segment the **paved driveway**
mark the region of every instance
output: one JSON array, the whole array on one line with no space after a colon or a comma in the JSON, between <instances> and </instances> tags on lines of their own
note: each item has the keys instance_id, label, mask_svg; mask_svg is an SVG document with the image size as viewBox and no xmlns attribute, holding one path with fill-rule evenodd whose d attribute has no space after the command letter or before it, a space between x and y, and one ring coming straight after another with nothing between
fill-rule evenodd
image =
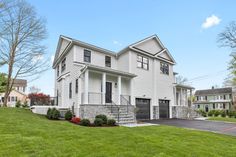
<instances>
[{"instance_id":1,"label":"paved driveway","mask_svg":"<svg viewBox=\"0 0 236 157\"><path fill-rule=\"evenodd\" d=\"M164 120L154 120L144 121L147 122L155 124L167 125L179 127L195 129L210 131L219 133L224 134L226 134L236 136L236 123L234 124L235 123L217 122L213 121L195 120L189 120L171 119L168 119Z\"/></svg>"}]
</instances>

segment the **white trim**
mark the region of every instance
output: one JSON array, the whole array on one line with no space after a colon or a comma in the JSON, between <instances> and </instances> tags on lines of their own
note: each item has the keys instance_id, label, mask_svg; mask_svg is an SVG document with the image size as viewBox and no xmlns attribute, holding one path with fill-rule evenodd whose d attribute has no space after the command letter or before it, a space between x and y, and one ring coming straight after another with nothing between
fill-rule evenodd
<instances>
[{"instance_id":1,"label":"white trim","mask_svg":"<svg viewBox=\"0 0 236 157\"><path fill-rule=\"evenodd\" d=\"M133 49L135 48L129 48L132 50L139 53L147 56L153 58L155 58L168 63L174 65L177 63L173 62L172 62L168 60L161 58L160 57L151 55L143 52L139 50Z\"/></svg>"}]
</instances>

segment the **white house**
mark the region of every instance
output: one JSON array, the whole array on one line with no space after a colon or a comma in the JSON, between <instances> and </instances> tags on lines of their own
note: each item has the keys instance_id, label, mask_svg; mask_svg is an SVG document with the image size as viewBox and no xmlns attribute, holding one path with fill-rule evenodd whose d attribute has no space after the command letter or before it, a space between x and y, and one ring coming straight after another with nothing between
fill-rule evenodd
<instances>
[{"instance_id":1,"label":"white house","mask_svg":"<svg viewBox=\"0 0 236 157\"><path fill-rule=\"evenodd\" d=\"M98 114L106 114L121 121L131 122L135 120L144 119L177 118L172 108L177 105L182 106L186 106L186 104L176 104L181 97L176 98L176 93L175 74L173 71L173 67L176 63L174 59L167 49L156 35L153 35L128 46L118 52L114 52L77 40L64 36L60 36L53 65L55 72L55 94L58 98L58 107L66 108L64 107L72 108L76 115L85 118L93 119ZM185 87L188 89L193 89Z\"/></svg>"}]
</instances>

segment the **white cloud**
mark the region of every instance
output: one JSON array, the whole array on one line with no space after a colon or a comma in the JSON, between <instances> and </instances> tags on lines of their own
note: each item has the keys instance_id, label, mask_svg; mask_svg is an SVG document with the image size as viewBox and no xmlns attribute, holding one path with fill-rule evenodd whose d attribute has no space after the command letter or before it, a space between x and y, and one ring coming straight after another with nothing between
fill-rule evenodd
<instances>
[{"instance_id":1,"label":"white cloud","mask_svg":"<svg viewBox=\"0 0 236 157\"><path fill-rule=\"evenodd\" d=\"M113 40L113 44L121 46L123 45L119 42L115 40Z\"/></svg>"},{"instance_id":2,"label":"white cloud","mask_svg":"<svg viewBox=\"0 0 236 157\"><path fill-rule=\"evenodd\" d=\"M213 14L213 15L210 16L206 18L206 19L202 25L202 28L206 29L217 25L221 22L221 19Z\"/></svg>"}]
</instances>

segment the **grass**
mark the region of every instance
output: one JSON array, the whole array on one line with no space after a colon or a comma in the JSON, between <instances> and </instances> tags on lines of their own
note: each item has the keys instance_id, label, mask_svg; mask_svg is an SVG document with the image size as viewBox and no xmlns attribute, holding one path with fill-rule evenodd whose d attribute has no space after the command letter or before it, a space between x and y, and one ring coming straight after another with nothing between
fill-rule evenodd
<instances>
[{"instance_id":1,"label":"grass","mask_svg":"<svg viewBox=\"0 0 236 157\"><path fill-rule=\"evenodd\" d=\"M236 118L232 118L222 117L211 117L207 119L209 120L220 121L231 122L235 122L236 124Z\"/></svg>"},{"instance_id":2,"label":"grass","mask_svg":"<svg viewBox=\"0 0 236 157\"><path fill-rule=\"evenodd\" d=\"M64 121L52 121L48 120L43 116L33 114L29 111L22 109L4 108L0 108L0 156L15 156L19 157L22 156L51 156L53 157L57 156L70 157L68 156L83 157L183 157L187 156L192 157L210 157L212 156L217 157L222 156L226 157L235 156L236 150L236 138L232 136L222 135L213 133L166 126L153 126L132 128L120 127L97 128L91 127L83 127Z\"/></svg>"}]
</instances>

